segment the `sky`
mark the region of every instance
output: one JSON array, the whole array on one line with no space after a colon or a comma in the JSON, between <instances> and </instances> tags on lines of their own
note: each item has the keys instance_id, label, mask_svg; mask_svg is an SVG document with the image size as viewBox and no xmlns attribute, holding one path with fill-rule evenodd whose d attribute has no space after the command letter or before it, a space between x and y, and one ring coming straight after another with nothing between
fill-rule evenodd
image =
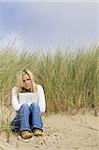
<instances>
[{"instance_id":1,"label":"sky","mask_svg":"<svg viewBox=\"0 0 99 150\"><path fill-rule=\"evenodd\" d=\"M14 42L16 47L19 49L26 48L30 48L28 49L35 50L40 48L44 49L48 49L49 48L54 49L58 47L77 47L85 45L89 45L99 43L99 1L82 1L84 2L78 1L32 1L21 1L16 0L18 1L0 1L0 49L7 47L8 43Z\"/></svg>"}]
</instances>

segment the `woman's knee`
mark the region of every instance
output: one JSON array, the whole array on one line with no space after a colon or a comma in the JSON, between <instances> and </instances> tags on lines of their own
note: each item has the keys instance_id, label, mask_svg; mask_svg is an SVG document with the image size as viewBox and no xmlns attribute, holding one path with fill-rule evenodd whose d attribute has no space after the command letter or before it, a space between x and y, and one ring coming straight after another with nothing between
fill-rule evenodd
<instances>
[{"instance_id":1,"label":"woman's knee","mask_svg":"<svg viewBox=\"0 0 99 150\"><path fill-rule=\"evenodd\" d=\"M21 105L21 109L29 109L29 105L25 103Z\"/></svg>"},{"instance_id":2,"label":"woman's knee","mask_svg":"<svg viewBox=\"0 0 99 150\"><path fill-rule=\"evenodd\" d=\"M40 112L40 109L38 103L32 103L31 105L31 109L35 111L35 110L39 110Z\"/></svg>"},{"instance_id":3,"label":"woman's knee","mask_svg":"<svg viewBox=\"0 0 99 150\"><path fill-rule=\"evenodd\" d=\"M31 106L35 108L39 107L38 103L32 103Z\"/></svg>"}]
</instances>

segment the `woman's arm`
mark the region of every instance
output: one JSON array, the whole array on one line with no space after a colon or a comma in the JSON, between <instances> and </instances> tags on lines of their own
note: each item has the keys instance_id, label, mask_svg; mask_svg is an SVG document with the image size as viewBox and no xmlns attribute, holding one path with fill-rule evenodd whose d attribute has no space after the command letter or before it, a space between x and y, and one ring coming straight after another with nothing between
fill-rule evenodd
<instances>
[{"instance_id":1,"label":"woman's arm","mask_svg":"<svg viewBox=\"0 0 99 150\"><path fill-rule=\"evenodd\" d=\"M16 88L17 89L15 86L12 90L12 106L15 111L18 111L20 109L21 105L18 100L17 92Z\"/></svg>"},{"instance_id":2,"label":"woman's arm","mask_svg":"<svg viewBox=\"0 0 99 150\"><path fill-rule=\"evenodd\" d=\"M40 85L38 85L38 89L39 97L39 104L38 102L40 109L42 115L45 111L46 104L45 103L45 97L43 87Z\"/></svg>"}]
</instances>

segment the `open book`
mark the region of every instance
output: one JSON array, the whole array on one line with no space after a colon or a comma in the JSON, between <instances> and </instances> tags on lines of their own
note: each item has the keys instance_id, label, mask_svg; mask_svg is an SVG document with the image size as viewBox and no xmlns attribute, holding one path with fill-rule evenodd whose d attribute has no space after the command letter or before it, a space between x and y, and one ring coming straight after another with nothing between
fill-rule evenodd
<instances>
[{"instance_id":1,"label":"open book","mask_svg":"<svg viewBox=\"0 0 99 150\"><path fill-rule=\"evenodd\" d=\"M39 97L37 92L32 93L34 92L28 92L26 93L19 93L19 103L23 104L26 103L30 105L34 102L37 102Z\"/></svg>"}]
</instances>

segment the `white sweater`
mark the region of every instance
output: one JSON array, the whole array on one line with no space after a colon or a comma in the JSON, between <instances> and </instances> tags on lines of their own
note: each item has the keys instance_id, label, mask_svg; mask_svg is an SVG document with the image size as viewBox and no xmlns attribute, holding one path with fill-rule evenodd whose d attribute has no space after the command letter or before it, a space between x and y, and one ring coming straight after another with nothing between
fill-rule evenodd
<instances>
[{"instance_id":1,"label":"white sweater","mask_svg":"<svg viewBox=\"0 0 99 150\"><path fill-rule=\"evenodd\" d=\"M30 106L33 102L37 102L39 106L41 112L45 112L45 97L44 93L43 88L41 85L37 85L37 91L35 92L29 92L23 93L19 93L19 96L17 96L17 87L14 87L12 90L12 106L15 111L18 111L20 108L22 104L26 103Z\"/></svg>"}]
</instances>

